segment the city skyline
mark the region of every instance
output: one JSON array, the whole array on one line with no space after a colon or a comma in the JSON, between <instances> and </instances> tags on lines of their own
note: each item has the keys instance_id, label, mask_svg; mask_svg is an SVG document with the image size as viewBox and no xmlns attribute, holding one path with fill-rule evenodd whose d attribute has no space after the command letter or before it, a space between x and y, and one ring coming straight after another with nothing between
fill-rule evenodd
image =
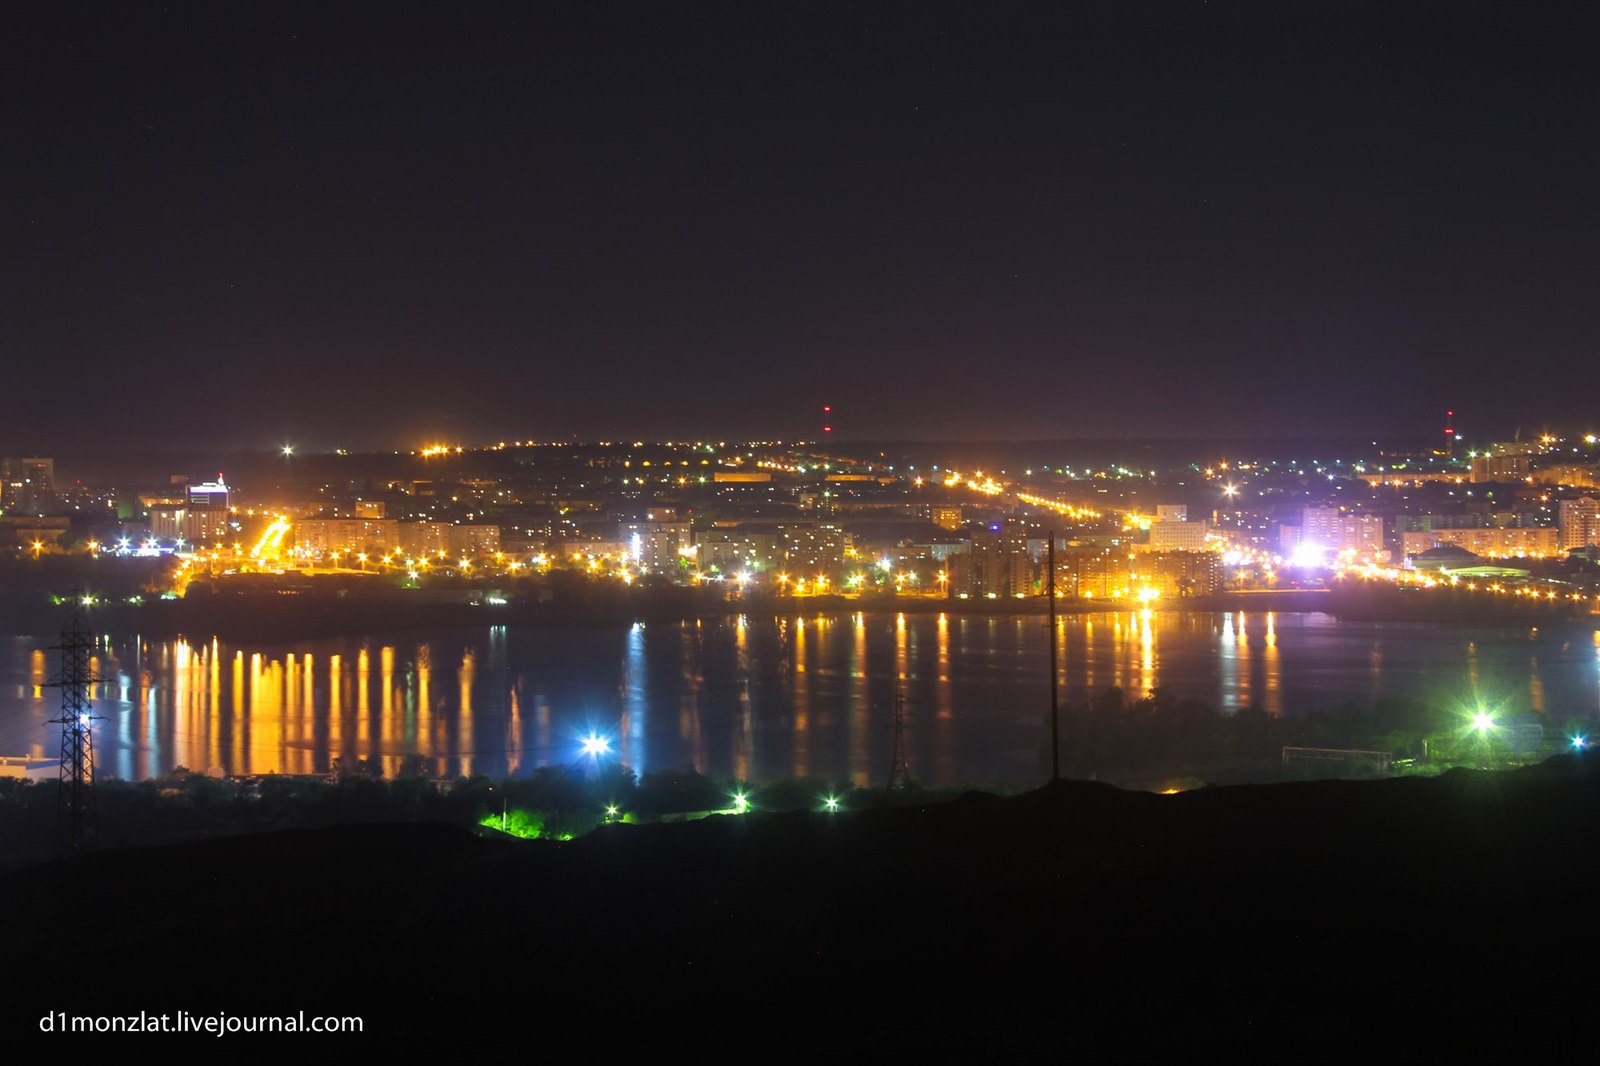
<instances>
[{"instance_id":1,"label":"city skyline","mask_svg":"<svg viewBox=\"0 0 1600 1066\"><path fill-rule=\"evenodd\" d=\"M0 452L18 455L199 447L405 449L433 439L817 439L826 403L840 439L1023 439L1356 435L1424 437L1441 429L1447 408L1478 439L1594 428L1577 379L1593 350L1597 152L1588 131L1598 93L1576 24L1546 8L1148 3L1139 5L865 8L386 6L378 19L346 6L288 5L232 10L94 5L26 12L7 58L4 281L14 300L0 327L12 403L0 428Z\"/></svg>"}]
</instances>

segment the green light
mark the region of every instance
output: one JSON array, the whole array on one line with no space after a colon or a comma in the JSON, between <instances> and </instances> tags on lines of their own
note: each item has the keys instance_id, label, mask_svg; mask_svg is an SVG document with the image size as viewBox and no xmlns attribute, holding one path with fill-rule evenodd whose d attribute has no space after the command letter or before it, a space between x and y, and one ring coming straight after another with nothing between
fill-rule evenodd
<instances>
[{"instance_id":1,"label":"green light","mask_svg":"<svg viewBox=\"0 0 1600 1066\"><path fill-rule=\"evenodd\" d=\"M480 825L505 832L509 835L523 839L537 839L544 835L544 816L536 812L512 808L505 811L486 814L479 821Z\"/></svg>"},{"instance_id":2,"label":"green light","mask_svg":"<svg viewBox=\"0 0 1600 1066\"><path fill-rule=\"evenodd\" d=\"M1485 712L1481 712L1474 715L1471 721L1472 728L1476 730L1481 736L1496 728L1496 724L1492 715Z\"/></svg>"},{"instance_id":3,"label":"green light","mask_svg":"<svg viewBox=\"0 0 1600 1066\"><path fill-rule=\"evenodd\" d=\"M837 797L830 795L825 799L824 806L825 810L830 813L838 812L839 806L839 801Z\"/></svg>"},{"instance_id":4,"label":"green light","mask_svg":"<svg viewBox=\"0 0 1600 1066\"><path fill-rule=\"evenodd\" d=\"M740 792L733 795L734 807L735 812L741 814L746 813L748 809L748 799L746 793Z\"/></svg>"}]
</instances>

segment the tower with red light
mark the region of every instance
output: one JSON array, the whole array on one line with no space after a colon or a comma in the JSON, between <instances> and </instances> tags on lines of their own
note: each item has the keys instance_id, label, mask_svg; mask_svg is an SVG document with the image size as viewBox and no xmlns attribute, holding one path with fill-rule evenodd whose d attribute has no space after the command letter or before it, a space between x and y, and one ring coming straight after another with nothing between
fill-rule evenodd
<instances>
[{"instance_id":1,"label":"tower with red light","mask_svg":"<svg viewBox=\"0 0 1600 1066\"><path fill-rule=\"evenodd\" d=\"M831 405L824 405L822 408L822 431L824 440L831 439L832 427L832 409Z\"/></svg>"}]
</instances>

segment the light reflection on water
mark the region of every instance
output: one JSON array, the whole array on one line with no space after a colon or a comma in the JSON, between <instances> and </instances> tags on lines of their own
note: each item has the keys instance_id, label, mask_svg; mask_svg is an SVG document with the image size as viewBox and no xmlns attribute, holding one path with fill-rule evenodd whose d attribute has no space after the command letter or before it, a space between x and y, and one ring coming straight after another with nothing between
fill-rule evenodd
<instances>
[{"instance_id":1,"label":"light reflection on water","mask_svg":"<svg viewBox=\"0 0 1600 1066\"><path fill-rule=\"evenodd\" d=\"M504 626L387 638L320 640L290 647L100 638L94 653L97 762L101 773L137 780L183 766L241 774L326 772L333 757L377 759L392 774L407 753L424 754L438 773L505 775L575 758L577 737L592 729L613 736L620 760L640 771L685 765L715 776L757 780L790 774L865 784L884 780L892 753L892 708L897 690L907 696L909 760L914 774L928 781L1017 783L1038 780L1048 690L1046 621L1040 616L985 617L854 613L797 618L741 617L618 629L508 629ZM1344 623L1321 614L1110 612L1058 619L1058 669L1064 707L1117 685L1136 697L1160 685L1230 711L1254 706L1274 715L1309 713L1386 697L1498 701L1509 710L1560 719L1600 714L1600 632L1591 624L1469 629L1422 624ZM0 655L0 754L49 759L55 752L52 640L16 639Z\"/></svg>"}]
</instances>

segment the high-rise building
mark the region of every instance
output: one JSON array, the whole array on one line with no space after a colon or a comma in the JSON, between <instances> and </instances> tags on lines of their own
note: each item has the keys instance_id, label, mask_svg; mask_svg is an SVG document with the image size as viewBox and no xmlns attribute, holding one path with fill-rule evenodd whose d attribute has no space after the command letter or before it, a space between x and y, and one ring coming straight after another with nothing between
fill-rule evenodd
<instances>
[{"instance_id":1,"label":"high-rise building","mask_svg":"<svg viewBox=\"0 0 1600 1066\"><path fill-rule=\"evenodd\" d=\"M162 497L146 497L145 502L149 509L149 530L157 540L174 542L178 547L201 547L232 539L234 531L230 525L229 488L220 475L217 481L187 485L186 490L176 489Z\"/></svg>"},{"instance_id":2,"label":"high-rise building","mask_svg":"<svg viewBox=\"0 0 1600 1066\"><path fill-rule=\"evenodd\" d=\"M190 507L226 511L229 506L229 489L220 473L216 482L204 482L187 486L187 497Z\"/></svg>"},{"instance_id":3,"label":"high-rise building","mask_svg":"<svg viewBox=\"0 0 1600 1066\"><path fill-rule=\"evenodd\" d=\"M1561 548L1565 550L1600 544L1600 500L1590 497L1581 497L1574 499L1561 501L1558 510Z\"/></svg>"},{"instance_id":4,"label":"high-rise building","mask_svg":"<svg viewBox=\"0 0 1600 1066\"><path fill-rule=\"evenodd\" d=\"M1208 546L1207 539L1209 531L1208 523L1204 521L1168 520L1158 519L1151 523L1147 550L1152 552L1179 551L1204 551Z\"/></svg>"},{"instance_id":5,"label":"high-rise building","mask_svg":"<svg viewBox=\"0 0 1600 1066\"><path fill-rule=\"evenodd\" d=\"M55 507L54 490L54 462L52 458L25 457L0 459L0 507L7 511L18 511L38 514Z\"/></svg>"},{"instance_id":6,"label":"high-rise building","mask_svg":"<svg viewBox=\"0 0 1600 1066\"><path fill-rule=\"evenodd\" d=\"M1305 507L1302 511L1302 519L1296 543L1297 547L1310 549L1335 557L1349 553L1360 559L1371 560L1384 552L1383 519L1375 514L1351 513L1335 507Z\"/></svg>"},{"instance_id":7,"label":"high-rise building","mask_svg":"<svg viewBox=\"0 0 1600 1066\"><path fill-rule=\"evenodd\" d=\"M628 560L645 571L667 573L676 573L684 556L683 550L692 543L691 525L686 521L647 521L640 522L624 522L619 524L617 538L628 545Z\"/></svg>"},{"instance_id":8,"label":"high-rise building","mask_svg":"<svg viewBox=\"0 0 1600 1066\"><path fill-rule=\"evenodd\" d=\"M701 570L730 574L748 570L752 572L781 572L785 564L785 535L783 527L775 523L744 522L716 526L697 535L698 565Z\"/></svg>"},{"instance_id":9,"label":"high-rise building","mask_svg":"<svg viewBox=\"0 0 1600 1066\"><path fill-rule=\"evenodd\" d=\"M1155 590L1164 598L1180 598L1211 595L1220 591L1222 573L1221 558L1218 553L1180 550L1149 553L1138 561L1145 580L1141 583Z\"/></svg>"},{"instance_id":10,"label":"high-rise building","mask_svg":"<svg viewBox=\"0 0 1600 1066\"><path fill-rule=\"evenodd\" d=\"M951 589L955 594L989 598L1027 596L1033 591L1035 565L1028 548L1028 529L1026 519L1010 517L973 532L971 552L961 555L952 555L949 560L953 567L950 573Z\"/></svg>"},{"instance_id":11,"label":"high-rise building","mask_svg":"<svg viewBox=\"0 0 1600 1066\"><path fill-rule=\"evenodd\" d=\"M1071 547L1057 558L1056 588L1063 593L1086 598L1108 599L1127 595L1132 584L1131 573L1132 556L1123 546L1080 547Z\"/></svg>"}]
</instances>

